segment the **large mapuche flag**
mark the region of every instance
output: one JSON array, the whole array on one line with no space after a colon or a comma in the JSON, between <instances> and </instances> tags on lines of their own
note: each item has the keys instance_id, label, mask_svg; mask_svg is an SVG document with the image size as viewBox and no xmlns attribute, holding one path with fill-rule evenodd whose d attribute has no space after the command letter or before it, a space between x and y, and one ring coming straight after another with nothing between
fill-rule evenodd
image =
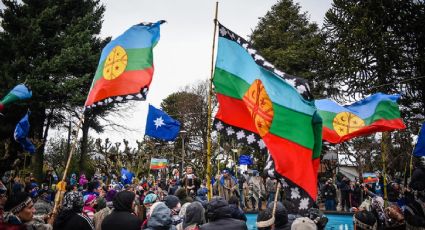
<instances>
[{"instance_id":1,"label":"large mapuche flag","mask_svg":"<svg viewBox=\"0 0 425 230\"><path fill-rule=\"evenodd\" d=\"M159 21L155 23L145 23L134 25L117 38L106 45L102 52L99 62L98 67L93 80L89 94L85 103L85 108L90 108L107 104L115 101L120 102L128 100L145 100L149 86L152 80L154 70L153 61L153 48L159 40L160 36L160 26L164 21Z\"/></svg>"},{"instance_id":2,"label":"large mapuche flag","mask_svg":"<svg viewBox=\"0 0 425 230\"><path fill-rule=\"evenodd\" d=\"M0 100L0 113L4 108L4 107L17 101L28 99L32 97L32 91L24 84L20 84L16 86L4 97L4 98Z\"/></svg>"},{"instance_id":3,"label":"large mapuche flag","mask_svg":"<svg viewBox=\"0 0 425 230\"><path fill-rule=\"evenodd\" d=\"M261 149L267 148L271 155L272 160L267 167L270 176L278 176L282 184L293 202L297 203L299 210L304 211L311 207L317 195L317 171L320 160L322 124L305 80L288 75L276 69L256 52L247 41L220 24L219 33L217 57L213 81L219 105L219 109L215 117L214 125L216 130L221 131L224 135L235 137L238 141L257 146Z\"/></svg>"},{"instance_id":4,"label":"large mapuche flag","mask_svg":"<svg viewBox=\"0 0 425 230\"><path fill-rule=\"evenodd\" d=\"M342 106L329 99L317 100L316 105L320 115L323 119L323 139L331 143L340 143L355 137L367 135L377 132L389 131L406 128L406 127L401 118L399 108L397 102L400 96L398 95L389 95L381 93L377 93L354 103L350 105Z\"/></svg>"}]
</instances>

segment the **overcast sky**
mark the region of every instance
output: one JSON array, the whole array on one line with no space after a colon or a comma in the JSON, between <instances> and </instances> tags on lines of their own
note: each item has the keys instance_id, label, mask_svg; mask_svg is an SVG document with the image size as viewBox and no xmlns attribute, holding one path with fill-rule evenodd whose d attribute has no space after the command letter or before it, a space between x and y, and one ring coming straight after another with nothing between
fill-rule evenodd
<instances>
[{"instance_id":1,"label":"overcast sky","mask_svg":"<svg viewBox=\"0 0 425 230\"><path fill-rule=\"evenodd\" d=\"M213 28L213 21L216 1L208 0L157 0L153 1L139 0L103 0L102 2L106 7L101 35L103 37L111 36L115 38L132 25L145 21L153 22L164 19L168 23L161 25L161 38L154 50L154 60L155 72L146 102L131 102L134 113L128 114L124 117L114 117L113 119L135 130L135 131L118 132L113 130L108 130L100 137L108 137L113 141L120 141L124 138L128 139L134 145L135 140L143 138L147 114L148 103L158 107L163 99L185 86L210 77ZM219 2L218 18L221 23L238 34L246 38L256 26L260 17L264 16L277 1L273 0L224 0ZM303 0L294 2L300 2L303 12L307 11L311 20L321 25L326 11L331 5L331 0ZM93 133L93 137L98 136Z\"/></svg>"}]
</instances>

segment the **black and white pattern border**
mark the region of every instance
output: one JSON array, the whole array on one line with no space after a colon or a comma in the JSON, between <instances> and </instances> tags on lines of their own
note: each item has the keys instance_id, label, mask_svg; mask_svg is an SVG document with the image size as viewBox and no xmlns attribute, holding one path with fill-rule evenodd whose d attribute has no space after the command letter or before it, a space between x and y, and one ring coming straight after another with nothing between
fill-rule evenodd
<instances>
[{"instance_id":1,"label":"black and white pattern border","mask_svg":"<svg viewBox=\"0 0 425 230\"><path fill-rule=\"evenodd\" d=\"M275 165L273 160L270 154L269 154L266 162L266 166L264 170L268 177L276 179L280 182L282 187L285 191L286 199L293 203L299 214L304 216L308 214L309 209L313 207L314 201L305 190L290 180L280 175L275 169Z\"/></svg>"},{"instance_id":2,"label":"black and white pattern border","mask_svg":"<svg viewBox=\"0 0 425 230\"><path fill-rule=\"evenodd\" d=\"M98 101L94 103L90 106L86 106L85 109L91 109L97 107L105 106L111 103L122 103L131 100L138 100L145 101L149 90L148 87L143 87L139 93L125 95L123 96L114 96L106 98L100 101Z\"/></svg>"},{"instance_id":3,"label":"black and white pattern border","mask_svg":"<svg viewBox=\"0 0 425 230\"><path fill-rule=\"evenodd\" d=\"M213 123L214 129L219 132L230 138L235 138L237 142L238 143L245 144L259 150L261 152L267 153L267 149L265 144L261 137L257 134L247 130L230 125L229 125L222 121L216 118Z\"/></svg>"},{"instance_id":4,"label":"black and white pattern border","mask_svg":"<svg viewBox=\"0 0 425 230\"><path fill-rule=\"evenodd\" d=\"M276 68L275 66L263 58L252 46L249 42L232 31L222 25L222 24L218 23L219 27L219 36L233 41L237 43L247 51L258 65L275 74L285 80L289 84L295 88L300 95L306 100L313 100L313 96L312 94L307 80L302 78L296 77L285 73Z\"/></svg>"}]
</instances>

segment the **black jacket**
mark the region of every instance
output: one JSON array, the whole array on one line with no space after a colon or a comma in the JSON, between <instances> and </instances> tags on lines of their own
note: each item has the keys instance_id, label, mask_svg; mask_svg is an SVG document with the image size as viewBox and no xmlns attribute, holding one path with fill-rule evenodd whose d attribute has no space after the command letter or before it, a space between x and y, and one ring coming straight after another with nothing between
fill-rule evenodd
<instances>
[{"instance_id":1,"label":"black jacket","mask_svg":"<svg viewBox=\"0 0 425 230\"><path fill-rule=\"evenodd\" d=\"M116 211L114 210L110 215L106 216L101 225L102 230L134 230L138 230L140 229L142 224L141 220L134 215L129 212L125 211Z\"/></svg>"},{"instance_id":2,"label":"black jacket","mask_svg":"<svg viewBox=\"0 0 425 230\"><path fill-rule=\"evenodd\" d=\"M247 230L247 226L245 222L244 221L231 218L222 218L224 219L219 219L205 224L200 226L200 229L203 230L218 230L216 229L222 230L226 229L237 230Z\"/></svg>"},{"instance_id":3,"label":"black jacket","mask_svg":"<svg viewBox=\"0 0 425 230\"><path fill-rule=\"evenodd\" d=\"M58 217L55 221L53 225L53 229L56 230L56 229L61 230L72 230L76 229L81 230L95 230L94 225L90 219L83 214L78 214L74 212L71 212L67 213L60 213Z\"/></svg>"}]
</instances>

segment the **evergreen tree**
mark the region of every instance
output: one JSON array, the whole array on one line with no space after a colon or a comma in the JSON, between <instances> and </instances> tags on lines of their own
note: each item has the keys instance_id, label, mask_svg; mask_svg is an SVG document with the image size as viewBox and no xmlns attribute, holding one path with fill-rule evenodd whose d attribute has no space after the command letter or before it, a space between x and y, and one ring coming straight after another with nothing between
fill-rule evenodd
<instances>
[{"instance_id":1,"label":"evergreen tree","mask_svg":"<svg viewBox=\"0 0 425 230\"><path fill-rule=\"evenodd\" d=\"M3 0L5 7L0 14L2 31L0 33L1 64L0 69L0 90L1 95L14 85L25 81L33 91L33 97L28 103L32 113L30 118L31 126L31 137L37 145L37 149L32 161L33 169L37 177L41 178L44 148L48 135L48 129L65 121L68 117L64 115L64 111L73 112L77 106L81 106L84 102L93 76L104 41L98 38L101 28L102 18L104 11L104 6L100 5L98 0L68 0L64 1L46 0L25 0L21 1ZM26 110L25 105L5 111L6 117L1 121L4 126L2 130L6 133L1 138L11 140L14 126ZM5 163L16 157L18 147L14 151L7 153L9 157ZM2 169L11 166L1 165Z\"/></svg>"}]
</instances>

